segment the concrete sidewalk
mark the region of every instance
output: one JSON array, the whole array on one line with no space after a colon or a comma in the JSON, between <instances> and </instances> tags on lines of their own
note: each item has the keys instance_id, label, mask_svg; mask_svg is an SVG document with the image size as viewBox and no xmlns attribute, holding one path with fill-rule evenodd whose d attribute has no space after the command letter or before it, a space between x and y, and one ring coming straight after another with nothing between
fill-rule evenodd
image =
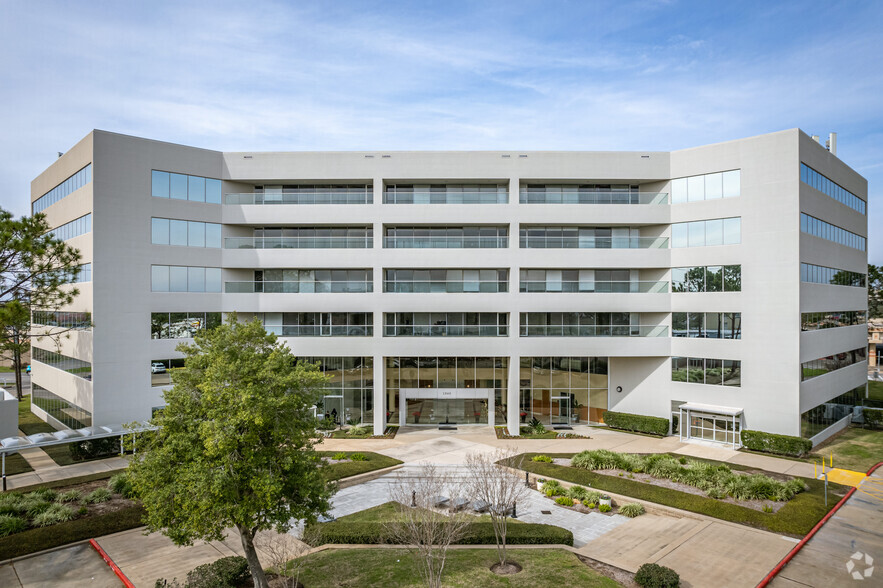
<instances>
[{"instance_id":1,"label":"concrete sidewalk","mask_svg":"<svg viewBox=\"0 0 883 588\"><path fill-rule=\"evenodd\" d=\"M693 457L717 460L778 473L812 478L815 472L812 464L793 460L737 451L730 448L703 442L683 442L673 436L658 438L621 432L602 427L577 426L571 432L591 438L587 439L497 439L492 427L483 426L464 426L452 431L431 428L405 427L392 439L324 439L316 449L328 451L373 451L410 463L421 461L446 464L464 463L466 453L492 451L499 447L511 448L518 452L557 453L577 452L589 449L605 449L630 453L673 453Z\"/></svg>"},{"instance_id":2,"label":"concrete sidewalk","mask_svg":"<svg viewBox=\"0 0 883 588\"><path fill-rule=\"evenodd\" d=\"M112 471L128 467L129 461L124 456L73 464L66 466L59 466L53 462L54 467L47 466L35 471L7 477L7 488L11 490L41 483ZM38 451L46 455L42 450L33 449L27 451ZM52 460L47 455L46 459Z\"/></svg>"}]
</instances>

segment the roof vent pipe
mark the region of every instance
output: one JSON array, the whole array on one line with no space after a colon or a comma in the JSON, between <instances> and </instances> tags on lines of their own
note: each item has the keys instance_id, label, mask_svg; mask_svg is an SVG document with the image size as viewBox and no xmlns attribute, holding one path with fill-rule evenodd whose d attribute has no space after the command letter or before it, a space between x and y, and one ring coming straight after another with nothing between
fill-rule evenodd
<instances>
[{"instance_id":1,"label":"roof vent pipe","mask_svg":"<svg viewBox=\"0 0 883 588\"><path fill-rule=\"evenodd\" d=\"M831 132L827 141L826 142L826 147L831 154L837 156L837 132Z\"/></svg>"}]
</instances>

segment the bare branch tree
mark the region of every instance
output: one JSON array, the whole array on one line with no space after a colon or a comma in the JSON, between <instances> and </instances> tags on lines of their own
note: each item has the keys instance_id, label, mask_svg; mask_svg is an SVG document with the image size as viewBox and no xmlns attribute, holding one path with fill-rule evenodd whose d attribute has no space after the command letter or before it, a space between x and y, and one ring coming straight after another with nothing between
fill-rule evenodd
<instances>
[{"instance_id":1,"label":"bare branch tree","mask_svg":"<svg viewBox=\"0 0 883 588\"><path fill-rule=\"evenodd\" d=\"M472 453L467 455L466 464L469 474L469 493L474 499L483 501L489 505L488 509L495 535L501 567L507 564L506 538L509 518L516 506L517 501L522 499L526 496L528 489L523 479L510 468L520 468L521 459L512 448L499 448L491 453Z\"/></svg>"},{"instance_id":2,"label":"bare branch tree","mask_svg":"<svg viewBox=\"0 0 883 588\"><path fill-rule=\"evenodd\" d=\"M462 480L448 475L433 465L424 465L418 475L400 475L390 485L390 498L401 504L399 516L386 524L388 532L394 542L406 545L417 557L420 574L430 588L440 588L448 548L462 538L472 517L462 508L468 503L464 495L465 485Z\"/></svg>"}]
</instances>

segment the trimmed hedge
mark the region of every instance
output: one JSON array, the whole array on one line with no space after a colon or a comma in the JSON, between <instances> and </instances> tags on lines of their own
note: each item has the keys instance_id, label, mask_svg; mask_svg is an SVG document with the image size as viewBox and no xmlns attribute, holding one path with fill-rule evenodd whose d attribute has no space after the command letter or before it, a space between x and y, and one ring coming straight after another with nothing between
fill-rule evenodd
<instances>
[{"instance_id":1,"label":"trimmed hedge","mask_svg":"<svg viewBox=\"0 0 883 588\"><path fill-rule=\"evenodd\" d=\"M680 579L678 574L673 570L667 567L652 563L644 563L638 570L635 576L635 583L644 588L678 588L680 584Z\"/></svg>"},{"instance_id":2,"label":"trimmed hedge","mask_svg":"<svg viewBox=\"0 0 883 588\"><path fill-rule=\"evenodd\" d=\"M869 425L873 428L877 428L883 424L883 409L871 408L865 407L862 412L865 423Z\"/></svg>"},{"instance_id":3,"label":"trimmed hedge","mask_svg":"<svg viewBox=\"0 0 883 588\"><path fill-rule=\"evenodd\" d=\"M604 413L604 423L612 428L664 436L668 435L669 431L669 420L664 418L634 414L608 411Z\"/></svg>"},{"instance_id":4,"label":"trimmed hedge","mask_svg":"<svg viewBox=\"0 0 883 588\"><path fill-rule=\"evenodd\" d=\"M304 534L306 540L310 545L317 546L325 544L393 544L400 543L391 535L388 524L379 522L354 522L337 521L310 525ZM507 533L507 545L544 545L548 544L573 546L573 535L571 531L556 526L530 523L508 524ZM469 524L466 532L458 544L469 545L492 545L497 543L491 522L476 522Z\"/></svg>"},{"instance_id":5,"label":"trimmed hedge","mask_svg":"<svg viewBox=\"0 0 883 588\"><path fill-rule=\"evenodd\" d=\"M812 450L812 441L806 438L769 433L760 431L748 430L741 430L741 440L743 447L750 450L788 456L799 457Z\"/></svg>"},{"instance_id":6,"label":"trimmed hedge","mask_svg":"<svg viewBox=\"0 0 883 588\"><path fill-rule=\"evenodd\" d=\"M7 537L0 538L0 561L75 542L143 526L142 519L145 514L144 507L137 505L128 508L93 516L76 519L47 527L30 529Z\"/></svg>"}]
</instances>

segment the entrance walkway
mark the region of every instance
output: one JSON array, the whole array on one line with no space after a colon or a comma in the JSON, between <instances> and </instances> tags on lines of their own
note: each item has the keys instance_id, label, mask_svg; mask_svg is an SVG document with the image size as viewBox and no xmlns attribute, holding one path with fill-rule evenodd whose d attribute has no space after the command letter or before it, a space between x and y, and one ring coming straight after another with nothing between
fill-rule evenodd
<instances>
[{"instance_id":1,"label":"entrance walkway","mask_svg":"<svg viewBox=\"0 0 883 588\"><path fill-rule=\"evenodd\" d=\"M72 588L119 588L122 584L97 552L87 543L81 543L76 545L20 560L0 567L0 586L7 588L33 588L49 586Z\"/></svg>"},{"instance_id":2,"label":"entrance walkway","mask_svg":"<svg viewBox=\"0 0 883 588\"><path fill-rule=\"evenodd\" d=\"M856 491L848 500L817 532L771 582L770 587L785 588L800 586L821 587L852 585L883 586L883 466L859 483ZM856 571L862 576L861 583L853 576ZM876 569L868 570L873 565ZM869 571L871 576L864 576Z\"/></svg>"}]
</instances>

